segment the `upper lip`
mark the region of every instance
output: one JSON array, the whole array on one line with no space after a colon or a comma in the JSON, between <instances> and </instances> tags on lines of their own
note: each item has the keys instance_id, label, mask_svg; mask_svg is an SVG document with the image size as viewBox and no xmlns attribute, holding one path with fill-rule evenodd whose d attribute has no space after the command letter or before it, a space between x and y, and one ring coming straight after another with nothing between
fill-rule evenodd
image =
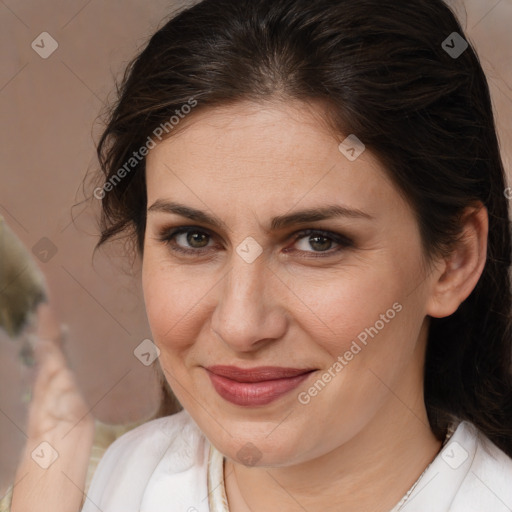
<instances>
[{"instance_id":1,"label":"upper lip","mask_svg":"<svg viewBox=\"0 0 512 512\"><path fill-rule=\"evenodd\" d=\"M215 366L205 367L205 369L217 375L239 382L258 382L295 377L313 371L311 368L293 368L269 366L262 366L245 369L234 366L216 365Z\"/></svg>"}]
</instances>

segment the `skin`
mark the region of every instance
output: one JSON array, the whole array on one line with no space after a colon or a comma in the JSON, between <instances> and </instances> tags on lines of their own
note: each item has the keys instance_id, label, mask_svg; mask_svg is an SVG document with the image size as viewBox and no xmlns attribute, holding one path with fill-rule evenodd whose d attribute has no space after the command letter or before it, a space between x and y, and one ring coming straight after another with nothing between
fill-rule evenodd
<instances>
[{"instance_id":1,"label":"skin","mask_svg":"<svg viewBox=\"0 0 512 512\"><path fill-rule=\"evenodd\" d=\"M423 398L423 367L429 316L440 317L452 314L473 289L486 263L487 213L484 207L467 210L464 220L465 239L450 256L428 262L422 250L419 231L411 208L385 174L384 168L368 149L352 163L337 148L345 136L334 135L322 120L321 106L294 102L257 104L245 102L227 107L198 111L183 121L179 131L157 145L147 157L147 184L148 212L142 271L144 296L153 338L160 350L160 363L175 394L211 442L226 456L225 472L226 490L231 511L390 511L442 447L429 428ZM217 394L204 367L219 364L248 368L265 365L317 369L296 389L265 406L245 407L229 403ZM403 307L306 406L300 403L297 394L308 390L365 329L371 327L396 302ZM342 217L293 225L274 231L268 230L272 217L332 203L363 211L372 218ZM153 208L155 201L175 201L218 217L226 226L218 227ZM298 233L308 228L340 233L354 241L347 247ZM235 251L249 235L261 245L262 253L250 264ZM200 231L196 238L179 235L166 244L161 238L162 231L187 225ZM244 464L236 454L249 442L258 459L253 465ZM188 255L173 251L173 245L196 252Z\"/></svg>"}]
</instances>

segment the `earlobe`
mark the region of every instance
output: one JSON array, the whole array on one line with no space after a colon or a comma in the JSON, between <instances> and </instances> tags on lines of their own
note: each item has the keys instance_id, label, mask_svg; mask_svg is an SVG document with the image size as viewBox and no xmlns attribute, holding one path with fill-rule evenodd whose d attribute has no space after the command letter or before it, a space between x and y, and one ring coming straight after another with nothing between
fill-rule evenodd
<instances>
[{"instance_id":1,"label":"earlobe","mask_svg":"<svg viewBox=\"0 0 512 512\"><path fill-rule=\"evenodd\" d=\"M476 207L468 207L464 212L461 219L463 226L460 240L454 248L451 254L444 259L444 265L440 266L432 285L431 294L427 306L427 314L433 317L442 318L450 315L456 311L461 303L470 295L479 280L485 266L487 251L488 221L488 213L486 207L481 203Z\"/></svg>"}]
</instances>

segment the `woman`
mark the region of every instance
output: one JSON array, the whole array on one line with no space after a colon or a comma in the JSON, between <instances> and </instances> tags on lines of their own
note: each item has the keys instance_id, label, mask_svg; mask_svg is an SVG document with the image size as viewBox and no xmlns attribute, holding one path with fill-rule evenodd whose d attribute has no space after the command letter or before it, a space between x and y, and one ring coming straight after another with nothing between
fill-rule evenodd
<instances>
[{"instance_id":1,"label":"woman","mask_svg":"<svg viewBox=\"0 0 512 512\"><path fill-rule=\"evenodd\" d=\"M145 424L114 441L98 466L82 511L332 511L503 511L512 509L512 404L509 270L511 247L504 177L487 83L478 59L450 9L439 0L206 0L179 13L158 31L127 70L117 102L97 150L106 179L94 193L103 203L101 244L127 230L142 260L144 298L156 347L147 347L146 358L157 354L165 377L185 410Z\"/></svg>"}]
</instances>

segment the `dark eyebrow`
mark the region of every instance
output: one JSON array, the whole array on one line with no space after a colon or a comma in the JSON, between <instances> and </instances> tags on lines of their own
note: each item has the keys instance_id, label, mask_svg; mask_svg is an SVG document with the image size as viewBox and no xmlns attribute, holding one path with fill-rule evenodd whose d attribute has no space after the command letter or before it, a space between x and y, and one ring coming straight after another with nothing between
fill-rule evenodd
<instances>
[{"instance_id":1,"label":"dark eyebrow","mask_svg":"<svg viewBox=\"0 0 512 512\"><path fill-rule=\"evenodd\" d=\"M321 207L308 209L272 218L270 231L275 231L291 225L318 221L332 218L341 217L373 219L372 216L358 209L352 209L338 205L330 205ZM175 214L228 231L229 229L223 221L200 210L174 202L158 199L148 208L148 212L162 212L171 214Z\"/></svg>"}]
</instances>

